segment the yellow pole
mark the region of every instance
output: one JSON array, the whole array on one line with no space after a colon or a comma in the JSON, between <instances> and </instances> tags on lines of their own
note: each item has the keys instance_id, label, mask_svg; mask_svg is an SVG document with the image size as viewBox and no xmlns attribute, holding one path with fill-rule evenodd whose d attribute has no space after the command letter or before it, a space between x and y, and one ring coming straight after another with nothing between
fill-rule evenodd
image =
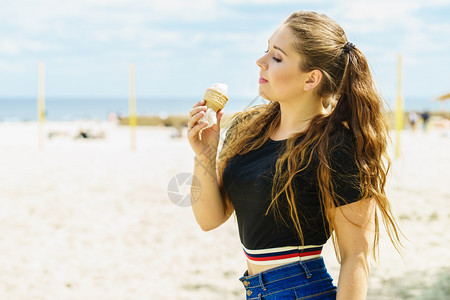
<instances>
[{"instance_id":1,"label":"yellow pole","mask_svg":"<svg viewBox=\"0 0 450 300\"><path fill-rule=\"evenodd\" d=\"M131 150L134 151L136 150L136 127L137 123L136 112L136 107L135 86L135 68L134 64L130 64L130 86L129 107L129 124L131 132Z\"/></svg>"},{"instance_id":2,"label":"yellow pole","mask_svg":"<svg viewBox=\"0 0 450 300\"><path fill-rule=\"evenodd\" d=\"M38 126L39 130L38 134L39 138L38 145L39 143L39 148L42 149L44 144L44 132L43 127L45 120L45 67L44 63L40 62L38 66Z\"/></svg>"},{"instance_id":3,"label":"yellow pole","mask_svg":"<svg viewBox=\"0 0 450 300\"><path fill-rule=\"evenodd\" d=\"M398 54L398 81L397 86L396 109L396 127L395 125L396 131L396 139L395 156L398 157L400 156L401 146L401 137L400 139L402 128L403 130L404 122L403 102L402 89L402 54Z\"/></svg>"}]
</instances>

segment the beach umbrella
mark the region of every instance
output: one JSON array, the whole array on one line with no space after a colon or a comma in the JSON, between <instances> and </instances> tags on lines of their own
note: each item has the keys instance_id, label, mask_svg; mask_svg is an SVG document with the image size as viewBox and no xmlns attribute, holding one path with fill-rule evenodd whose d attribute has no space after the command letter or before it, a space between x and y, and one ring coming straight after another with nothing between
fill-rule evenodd
<instances>
[{"instance_id":1,"label":"beach umbrella","mask_svg":"<svg viewBox=\"0 0 450 300\"><path fill-rule=\"evenodd\" d=\"M442 111L446 117L450 117L450 116L447 116L447 110L444 103L446 103L447 100L450 100L450 93L445 93L447 94L444 94L434 99L441 102L442 104Z\"/></svg>"},{"instance_id":2,"label":"beach umbrella","mask_svg":"<svg viewBox=\"0 0 450 300\"><path fill-rule=\"evenodd\" d=\"M449 93L442 95L436 98L436 100L441 101L443 101L450 100L450 93Z\"/></svg>"}]
</instances>

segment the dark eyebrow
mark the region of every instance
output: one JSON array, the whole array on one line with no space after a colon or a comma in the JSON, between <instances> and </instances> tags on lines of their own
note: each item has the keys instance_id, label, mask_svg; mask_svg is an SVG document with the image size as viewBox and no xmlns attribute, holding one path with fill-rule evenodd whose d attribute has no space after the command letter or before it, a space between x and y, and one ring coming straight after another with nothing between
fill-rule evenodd
<instances>
[{"instance_id":1,"label":"dark eyebrow","mask_svg":"<svg viewBox=\"0 0 450 300\"><path fill-rule=\"evenodd\" d=\"M276 46L273 46L274 48L280 51L286 56L288 56L285 51L284 51L280 48Z\"/></svg>"},{"instance_id":2,"label":"dark eyebrow","mask_svg":"<svg viewBox=\"0 0 450 300\"><path fill-rule=\"evenodd\" d=\"M286 56L288 56L285 51L284 51L280 48L274 45L273 48L280 51ZM270 46L270 39L268 42Z\"/></svg>"}]
</instances>

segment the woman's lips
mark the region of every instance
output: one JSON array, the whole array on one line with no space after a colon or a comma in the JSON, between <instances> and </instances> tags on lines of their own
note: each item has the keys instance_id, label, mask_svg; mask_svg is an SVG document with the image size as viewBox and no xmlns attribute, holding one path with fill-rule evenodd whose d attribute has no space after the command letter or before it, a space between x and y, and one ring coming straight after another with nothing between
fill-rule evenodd
<instances>
[{"instance_id":1,"label":"woman's lips","mask_svg":"<svg viewBox=\"0 0 450 300\"><path fill-rule=\"evenodd\" d=\"M259 80L260 85L261 84L269 82L268 81L262 77L260 77Z\"/></svg>"}]
</instances>

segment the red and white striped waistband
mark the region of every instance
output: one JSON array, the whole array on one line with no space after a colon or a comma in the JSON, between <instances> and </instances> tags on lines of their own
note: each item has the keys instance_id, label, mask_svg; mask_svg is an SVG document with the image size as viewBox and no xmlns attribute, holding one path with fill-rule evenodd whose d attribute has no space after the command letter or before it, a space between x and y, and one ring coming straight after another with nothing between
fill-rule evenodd
<instances>
[{"instance_id":1,"label":"red and white striped waistband","mask_svg":"<svg viewBox=\"0 0 450 300\"><path fill-rule=\"evenodd\" d=\"M320 257L322 251L323 245L311 245L307 246L290 246L273 248L253 250L250 250L243 247L243 249L248 261L254 264L260 265L264 265L281 264L307 260Z\"/></svg>"}]
</instances>

